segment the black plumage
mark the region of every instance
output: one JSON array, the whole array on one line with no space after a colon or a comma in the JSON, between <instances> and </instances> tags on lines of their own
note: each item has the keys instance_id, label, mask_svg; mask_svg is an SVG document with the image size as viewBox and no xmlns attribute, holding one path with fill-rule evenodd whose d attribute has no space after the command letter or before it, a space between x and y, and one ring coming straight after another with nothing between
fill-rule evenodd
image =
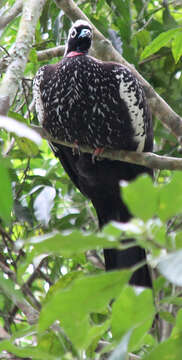
<instances>
[{"instance_id":1,"label":"black plumage","mask_svg":"<svg viewBox=\"0 0 182 360\"><path fill-rule=\"evenodd\" d=\"M34 80L34 95L39 121L52 136L64 141L81 145L89 145L93 150L105 148L117 150L152 151L153 141L152 120L142 86L130 70L120 64L100 61L88 55L92 37L92 30L90 24L79 19L70 29L64 57L58 64L45 66L39 69ZM77 188L87 197L91 200L97 212L100 228L111 220L126 222L131 218L130 214L120 195L119 180L125 180L129 181L135 179L137 175L146 172L151 174L151 170L140 166L106 159L93 162L91 154L74 154L70 148L54 143L52 147L55 154L60 160L64 168ZM120 268L129 267L145 259L145 251L137 245L124 251L109 249L104 251L106 270ZM130 282L137 285L152 286L148 269L146 265L134 273Z\"/></svg>"}]
</instances>

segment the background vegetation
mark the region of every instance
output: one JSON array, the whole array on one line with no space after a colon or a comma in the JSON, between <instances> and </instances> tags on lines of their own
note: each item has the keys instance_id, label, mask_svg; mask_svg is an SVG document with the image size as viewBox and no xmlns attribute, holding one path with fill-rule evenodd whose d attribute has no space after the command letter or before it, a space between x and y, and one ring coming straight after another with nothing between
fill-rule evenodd
<instances>
[{"instance_id":1,"label":"background vegetation","mask_svg":"<svg viewBox=\"0 0 182 360\"><path fill-rule=\"evenodd\" d=\"M39 1L27 1L0 0L0 64L2 84L0 90L0 99L8 94L11 99L7 116L0 116L0 146L1 150L0 165L0 336L0 359L89 359L132 360L137 359L150 360L181 359L182 347L182 172L156 169L154 183L144 175L129 185L124 184L122 191L126 202L134 216L131 222L125 225L112 223L98 233L95 212L89 201L75 189L44 139L40 145L40 138L23 124L38 124L32 101L32 80L39 67L47 63L57 63L61 57L43 56L41 51L64 44L72 20L63 12L65 1ZM132 0L76 0L74 1L104 36L110 40L117 51L140 72L176 113L182 116L182 77L181 73L182 37L182 1ZM153 290L147 289L140 291L128 286L131 270L104 273L102 247L121 247L119 240L131 236L136 238L139 244L146 249L153 276ZM155 142L155 152L160 155L181 156L181 146L176 137L164 127L155 112L154 120ZM32 33L28 39L23 21L32 23ZM37 17L35 26L29 17L34 5ZM24 62L23 77L19 66L20 53ZM28 59L25 53L28 46Z\"/></svg>"}]
</instances>

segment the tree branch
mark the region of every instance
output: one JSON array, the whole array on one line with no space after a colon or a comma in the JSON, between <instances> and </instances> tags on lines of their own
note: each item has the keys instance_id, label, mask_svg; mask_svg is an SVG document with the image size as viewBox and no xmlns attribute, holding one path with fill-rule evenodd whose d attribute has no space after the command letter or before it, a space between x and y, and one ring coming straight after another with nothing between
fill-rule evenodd
<instances>
[{"instance_id":1,"label":"tree branch","mask_svg":"<svg viewBox=\"0 0 182 360\"><path fill-rule=\"evenodd\" d=\"M0 91L0 114L6 114L13 102L17 92L19 83L23 75L26 64L31 46L32 46L36 25L41 13L46 0L25 0L23 4L23 10L19 28L15 44L13 46L9 51L11 58L11 60L1 84Z\"/></svg>"},{"instance_id":2,"label":"tree branch","mask_svg":"<svg viewBox=\"0 0 182 360\"><path fill-rule=\"evenodd\" d=\"M164 156L160 156L156 154L147 152L138 153L133 151L127 151L121 150L117 151L109 150L104 150L104 152L98 156L106 159L122 161L134 164L142 165L152 169L157 169L164 170L162 169L171 170L182 170L182 159L178 158ZM40 136L45 139L49 142L60 144L69 147L74 148L75 144L68 143L52 137L46 130L38 126L32 125L33 130L39 133ZM85 146L79 146L79 150L84 153L89 153L93 154L94 150L93 148L83 145Z\"/></svg>"},{"instance_id":3,"label":"tree branch","mask_svg":"<svg viewBox=\"0 0 182 360\"><path fill-rule=\"evenodd\" d=\"M82 19L86 20L90 22L93 28L94 36L93 46L98 58L109 61L115 61L120 63L130 68L130 69L141 82L142 83L151 108L153 114L157 116L173 133L177 137L179 142L182 142L182 118L174 112L170 106L157 94L149 83L138 73L136 69L123 58L112 45L110 41L105 38L96 28L82 11L76 5L73 0L54 0L58 7L62 9L65 13L72 21L76 21L78 19Z\"/></svg>"},{"instance_id":4,"label":"tree branch","mask_svg":"<svg viewBox=\"0 0 182 360\"><path fill-rule=\"evenodd\" d=\"M55 47L39 51L37 51L37 55L38 61L48 60L53 58L54 57L58 57L63 56L64 52L65 46L58 46L56 47Z\"/></svg>"},{"instance_id":5,"label":"tree branch","mask_svg":"<svg viewBox=\"0 0 182 360\"><path fill-rule=\"evenodd\" d=\"M23 0L17 0L5 15L0 17L0 30L2 29L8 24L21 12L23 4Z\"/></svg>"}]
</instances>

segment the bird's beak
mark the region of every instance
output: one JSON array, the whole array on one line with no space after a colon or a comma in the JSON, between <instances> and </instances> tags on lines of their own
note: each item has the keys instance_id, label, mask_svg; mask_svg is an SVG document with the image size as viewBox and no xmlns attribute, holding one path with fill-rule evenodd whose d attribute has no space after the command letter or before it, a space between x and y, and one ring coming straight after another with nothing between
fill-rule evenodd
<instances>
[{"instance_id":1,"label":"bird's beak","mask_svg":"<svg viewBox=\"0 0 182 360\"><path fill-rule=\"evenodd\" d=\"M85 38L86 37L91 38L92 37L92 33L91 30L87 29L82 29L78 37L79 38Z\"/></svg>"}]
</instances>

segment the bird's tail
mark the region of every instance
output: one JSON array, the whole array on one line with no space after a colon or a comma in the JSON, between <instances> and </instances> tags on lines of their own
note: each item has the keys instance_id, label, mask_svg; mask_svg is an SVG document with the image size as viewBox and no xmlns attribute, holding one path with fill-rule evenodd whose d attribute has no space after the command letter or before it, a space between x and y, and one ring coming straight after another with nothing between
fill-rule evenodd
<instances>
[{"instance_id":1,"label":"bird's tail","mask_svg":"<svg viewBox=\"0 0 182 360\"><path fill-rule=\"evenodd\" d=\"M100 192L100 196L97 195L96 199L92 199L93 204L96 210L99 222L100 228L101 228L110 221L113 220L122 222L126 222L130 220L131 216L126 206L120 197L119 186L117 192L116 189L112 193L106 192ZM128 248L123 250L111 249L105 249L104 252L106 270L110 270L128 268L137 265L142 262L146 260L146 254L144 249L134 244L135 240L131 239L132 240L124 240L125 244L130 243ZM148 287L152 287L151 276L147 265L144 265L135 270L130 280L130 284L140 286Z\"/></svg>"}]
</instances>

